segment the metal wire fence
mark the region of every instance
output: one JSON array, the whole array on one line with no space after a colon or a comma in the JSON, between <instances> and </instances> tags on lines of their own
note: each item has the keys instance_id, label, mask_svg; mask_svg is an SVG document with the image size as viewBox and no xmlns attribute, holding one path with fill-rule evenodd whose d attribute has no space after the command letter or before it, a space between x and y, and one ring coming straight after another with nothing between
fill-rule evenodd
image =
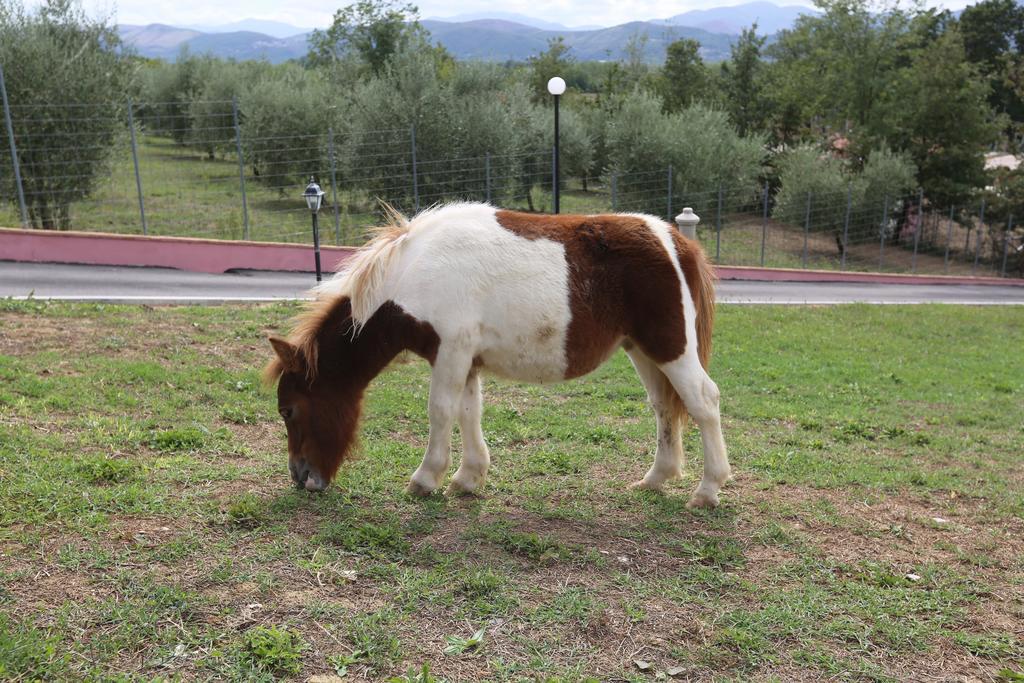
<instances>
[{"instance_id":1,"label":"metal wire fence","mask_svg":"<svg viewBox=\"0 0 1024 683\"><path fill-rule=\"evenodd\" d=\"M525 147L469 157L425 158L417 154L416 128L267 135L245 120L232 100L188 104L151 102L120 105L5 106L6 135L0 147L0 225L110 232L312 243L310 218L300 193L313 175L327 193L321 223L324 243L361 244L368 227L381 223L381 201L409 214L436 203L461 199L484 201L507 208L542 211L552 207L553 174L551 149ZM609 171L598 178L563 178L560 190L562 212L629 211L651 213L669 219L688 206L702 218L697 234L718 264L927 273L1024 276L1024 249L1013 231L1013 216L997 221L985 217L985 205L938 206L919 192L857 199L845 191L788 196L765 184L686 188L669 166L636 172Z\"/></svg>"}]
</instances>

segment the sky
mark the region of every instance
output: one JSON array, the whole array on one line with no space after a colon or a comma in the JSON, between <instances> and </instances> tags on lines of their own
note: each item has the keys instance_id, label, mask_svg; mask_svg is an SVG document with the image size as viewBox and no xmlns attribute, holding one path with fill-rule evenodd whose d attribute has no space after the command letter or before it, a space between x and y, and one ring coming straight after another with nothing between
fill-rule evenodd
<instances>
[{"instance_id":1,"label":"sky","mask_svg":"<svg viewBox=\"0 0 1024 683\"><path fill-rule=\"evenodd\" d=\"M112 16L119 24L139 24L160 23L180 26L189 25L211 26L231 23L244 19L260 19L277 21L303 27L323 28L329 25L335 10L347 4L352 0L256 0L220 0L214 4L206 0L82 0L85 10L92 16ZM595 25L610 26L636 20L662 19L694 9L741 4L743 0L720 2L712 0L549 0L540 4L535 0L438 0L411 1L419 7L421 17L444 17L466 13L498 10L518 13L569 26ZM926 0L927 6L958 9L968 4L967 0ZM778 5L813 5L809 0L773 0ZM27 0L26 5L37 4L37 0Z\"/></svg>"}]
</instances>

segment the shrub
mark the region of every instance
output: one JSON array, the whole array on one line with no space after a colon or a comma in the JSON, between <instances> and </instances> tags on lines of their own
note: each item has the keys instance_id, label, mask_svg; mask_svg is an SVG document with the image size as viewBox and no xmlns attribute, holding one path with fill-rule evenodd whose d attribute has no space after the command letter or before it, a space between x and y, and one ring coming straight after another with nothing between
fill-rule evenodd
<instances>
[{"instance_id":1,"label":"shrub","mask_svg":"<svg viewBox=\"0 0 1024 683\"><path fill-rule=\"evenodd\" d=\"M204 446L208 432L195 427L183 427L159 432L154 434L151 440L151 446L157 450L166 451L192 451Z\"/></svg>"},{"instance_id":2,"label":"shrub","mask_svg":"<svg viewBox=\"0 0 1024 683\"><path fill-rule=\"evenodd\" d=\"M265 505L258 496L250 492L246 492L238 497L229 504L226 511L227 519L229 523L236 526L251 527L257 526L263 518Z\"/></svg>"},{"instance_id":3,"label":"shrub","mask_svg":"<svg viewBox=\"0 0 1024 683\"><path fill-rule=\"evenodd\" d=\"M814 230L841 232L850 212L850 242L855 241L854 233L859 231L862 237L877 238L880 230L890 230L890 225L882 225L883 217L887 210L891 222L897 211L898 204L915 186L916 167L905 154L894 153L884 146L872 150L860 171L855 173L847 163L811 145L801 145L786 152L778 162L780 189L775 198L773 217L777 220L800 226L804 225L810 194L811 225Z\"/></svg>"},{"instance_id":4,"label":"shrub","mask_svg":"<svg viewBox=\"0 0 1024 683\"><path fill-rule=\"evenodd\" d=\"M106 484L123 482L135 476L138 470L138 466L130 461L101 457L90 457L78 462L76 469L89 482L95 484Z\"/></svg>"},{"instance_id":5,"label":"shrub","mask_svg":"<svg viewBox=\"0 0 1024 683\"><path fill-rule=\"evenodd\" d=\"M780 188L775 198L773 218L795 225L804 225L810 195L812 204L811 225L817 230L828 231L841 228L845 215L845 200L850 180L844 172L842 161L823 152L815 146L805 144L790 149L781 156L777 164L779 175Z\"/></svg>"},{"instance_id":6,"label":"shrub","mask_svg":"<svg viewBox=\"0 0 1024 683\"><path fill-rule=\"evenodd\" d=\"M242 659L255 669L276 675L297 675L301 668L301 653L306 647L298 633L286 629L275 627L258 626L247 631L243 638Z\"/></svg>"}]
</instances>

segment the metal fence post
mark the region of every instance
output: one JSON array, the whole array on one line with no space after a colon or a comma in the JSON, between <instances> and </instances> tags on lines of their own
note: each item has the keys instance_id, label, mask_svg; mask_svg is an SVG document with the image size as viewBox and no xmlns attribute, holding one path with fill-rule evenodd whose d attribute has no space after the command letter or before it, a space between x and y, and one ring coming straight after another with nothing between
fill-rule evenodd
<instances>
[{"instance_id":1,"label":"metal fence post","mask_svg":"<svg viewBox=\"0 0 1024 683\"><path fill-rule=\"evenodd\" d=\"M976 239L975 256L971 272L972 277L975 273L979 262L982 237L981 231L984 226L984 218L986 205L984 197L981 201L979 224L976 233Z\"/></svg>"},{"instance_id":2,"label":"metal fence post","mask_svg":"<svg viewBox=\"0 0 1024 683\"><path fill-rule=\"evenodd\" d=\"M23 229L30 227L24 193L11 115L2 66L0 64L0 93L2 93L2 99L11 155L17 194L19 203L22 225Z\"/></svg>"},{"instance_id":3,"label":"metal fence post","mask_svg":"<svg viewBox=\"0 0 1024 683\"><path fill-rule=\"evenodd\" d=\"M552 180L551 187L553 212L558 214L558 210L554 210L559 198L558 193L559 189L557 185L558 181L558 147L557 144L552 147L551 168Z\"/></svg>"},{"instance_id":4,"label":"metal fence post","mask_svg":"<svg viewBox=\"0 0 1024 683\"><path fill-rule=\"evenodd\" d=\"M333 205L334 212L335 232L335 244L340 245L340 213L337 195L336 163L333 128L329 128L328 135L328 146Z\"/></svg>"},{"instance_id":5,"label":"metal fence post","mask_svg":"<svg viewBox=\"0 0 1024 683\"><path fill-rule=\"evenodd\" d=\"M919 188L918 197L918 219L914 237L914 243L912 259L912 273L916 273L918 249L920 240L920 235L923 229L923 188Z\"/></svg>"},{"instance_id":6,"label":"metal fence post","mask_svg":"<svg viewBox=\"0 0 1024 683\"><path fill-rule=\"evenodd\" d=\"M667 221L674 222L672 207L673 172L673 168L671 164L668 165L667 180Z\"/></svg>"},{"instance_id":7,"label":"metal fence post","mask_svg":"<svg viewBox=\"0 0 1024 683\"><path fill-rule=\"evenodd\" d=\"M852 204L852 182L848 187L847 206L845 215L841 249L841 270L845 270L846 260L847 260L848 240L849 226Z\"/></svg>"},{"instance_id":8,"label":"metal fence post","mask_svg":"<svg viewBox=\"0 0 1024 683\"><path fill-rule=\"evenodd\" d=\"M1004 234L1003 247L1002 262L1001 266L1000 277L1006 278L1006 271L1008 252L1009 235L1013 228L1013 216L1011 213L1008 218L1008 223Z\"/></svg>"},{"instance_id":9,"label":"metal fence post","mask_svg":"<svg viewBox=\"0 0 1024 683\"><path fill-rule=\"evenodd\" d=\"M411 144L412 178L412 185L414 196L414 208L416 213L419 213L420 203L418 184L418 174L416 150L416 132L415 123L410 126Z\"/></svg>"},{"instance_id":10,"label":"metal fence post","mask_svg":"<svg viewBox=\"0 0 1024 683\"><path fill-rule=\"evenodd\" d=\"M805 212L803 249L802 256L802 266L805 270L807 267L808 249L808 243L810 224L812 200L812 192L808 190L807 197L807 202Z\"/></svg>"},{"instance_id":11,"label":"metal fence post","mask_svg":"<svg viewBox=\"0 0 1024 683\"><path fill-rule=\"evenodd\" d=\"M722 227L723 192L722 185L720 181L718 187L718 192L716 216L716 246L715 259L717 263L720 259L721 231Z\"/></svg>"},{"instance_id":12,"label":"metal fence post","mask_svg":"<svg viewBox=\"0 0 1024 683\"><path fill-rule=\"evenodd\" d=\"M238 162L243 215L243 237L246 241L250 239L250 233L244 172L244 161L238 110L237 96L232 96L232 114L235 133Z\"/></svg>"},{"instance_id":13,"label":"metal fence post","mask_svg":"<svg viewBox=\"0 0 1024 683\"><path fill-rule=\"evenodd\" d=\"M611 177L611 202L613 211L617 210L618 206L617 197L617 172L613 171Z\"/></svg>"},{"instance_id":14,"label":"metal fence post","mask_svg":"<svg viewBox=\"0 0 1024 683\"><path fill-rule=\"evenodd\" d=\"M947 242L945 250L944 259L945 273L949 274L949 259L954 219L954 213L955 205L950 207L949 222L947 232Z\"/></svg>"},{"instance_id":15,"label":"metal fence post","mask_svg":"<svg viewBox=\"0 0 1024 683\"><path fill-rule=\"evenodd\" d=\"M148 231L144 205L144 198L141 180L137 148L136 134L133 115L133 104L131 98L129 98L127 107L128 115L128 121L130 132L130 139L136 183L142 231L142 235L147 235Z\"/></svg>"},{"instance_id":16,"label":"metal fence post","mask_svg":"<svg viewBox=\"0 0 1024 683\"><path fill-rule=\"evenodd\" d=\"M487 152L485 158L485 184L486 202L491 203L491 157L490 152Z\"/></svg>"},{"instance_id":17,"label":"metal fence post","mask_svg":"<svg viewBox=\"0 0 1024 683\"><path fill-rule=\"evenodd\" d=\"M768 199L769 185L766 180L764 187L763 194L763 210L762 235L760 257L760 266L764 268L765 262L765 257L768 217Z\"/></svg>"},{"instance_id":18,"label":"metal fence post","mask_svg":"<svg viewBox=\"0 0 1024 683\"><path fill-rule=\"evenodd\" d=\"M880 245L879 268L880 272L883 268L884 260L884 248L886 231L888 226L889 214L888 196L885 194L883 204L883 218L880 230Z\"/></svg>"}]
</instances>

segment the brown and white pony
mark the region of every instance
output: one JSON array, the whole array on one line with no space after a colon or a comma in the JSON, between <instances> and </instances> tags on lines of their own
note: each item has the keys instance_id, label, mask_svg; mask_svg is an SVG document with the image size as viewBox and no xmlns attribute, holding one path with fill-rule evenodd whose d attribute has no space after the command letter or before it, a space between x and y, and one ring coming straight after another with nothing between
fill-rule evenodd
<instances>
[{"instance_id":1,"label":"brown and white pony","mask_svg":"<svg viewBox=\"0 0 1024 683\"><path fill-rule=\"evenodd\" d=\"M499 210L485 204L463 203L432 208L407 221L396 214L392 226L361 250L341 272L318 289L317 299L299 319L289 339L270 338L277 356L266 368L267 381L278 379L278 405L287 426L291 474L297 486L321 491L353 447L365 387L400 353L409 349L432 364L429 404L430 433L426 453L406 490L423 496L438 490L451 465L451 430L457 420L463 437L464 456L448 488L449 493L475 493L483 486L491 458L481 428L482 399L479 373L485 371L516 380L539 383L576 378L593 371L621 347L628 354L646 389L657 418L657 447L653 466L635 488L659 490L666 481L681 476L683 453L681 435L688 413L700 427L705 457L703 477L688 505L713 508L730 471L720 425L718 388L706 372L711 347L714 301L712 270L699 246L656 217L634 214L548 216Z\"/></svg>"}]
</instances>

